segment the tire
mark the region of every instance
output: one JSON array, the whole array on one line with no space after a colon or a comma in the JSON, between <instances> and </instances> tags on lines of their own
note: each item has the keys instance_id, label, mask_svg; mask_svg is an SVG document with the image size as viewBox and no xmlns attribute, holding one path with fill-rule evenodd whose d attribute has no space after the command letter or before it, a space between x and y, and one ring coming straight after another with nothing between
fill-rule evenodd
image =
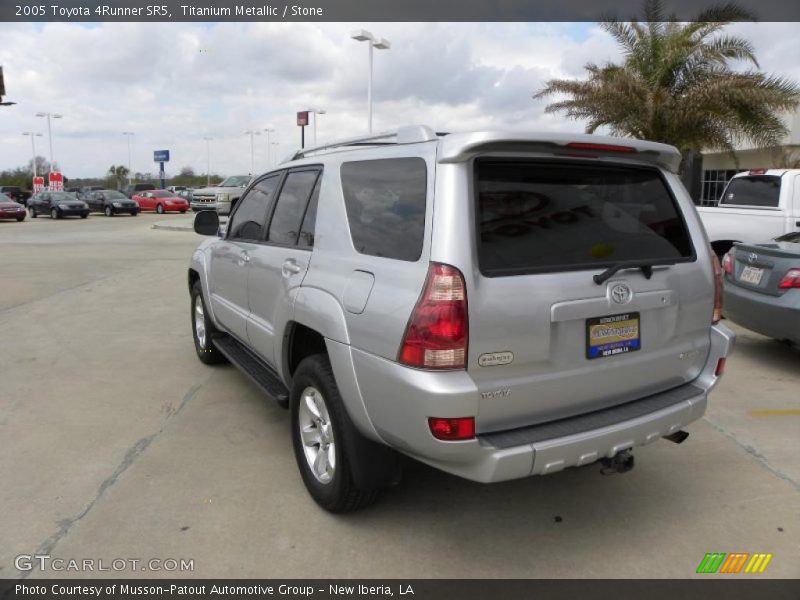
<instances>
[{"instance_id":1,"label":"tire","mask_svg":"<svg viewBox=\"0 0 800 600\"><path fill-rule=\"evenodd\" d=\"M85 219L88 218L88 214L82 214L80 215L81 219Z\"/></svg>"},{"instance_id":2,"label":"tire","mask_svg":"<svg viewBox=\"0 0 800 600\"><path fill-rule=\"evenodd\" d=\"M61 217L57 208L52 208L51 211L51 218L54 219L60 219Z\"/></svg>"},{"instance_id":3,"label":"tire","mask_svg":"<svg viewBox=\"0 0 800 600\"><path fill-rule=\"evenodd\" d=\"M162 204L158 204L156 208L156 212L159 214L164 214L165 211L163 206Z\"/></svg>"},{"instance_id":4,"label":"tire","mask_svg":"<svg viewBox=\"0 0 800 600\"><path fill-rule=\"evenodd\" d=\"M203 298L201 285L198 280L192 287L190 309L192 325L192 335L198 358L205 364L218 364L227 362L225 356L213 345L212 336L218 331L209 318Z\"/></svg>"},{"instance_id":5,"label":"tire","mask_svg":"<svg viewBox=\"0 0 800 600\"><path fill-rule=\"evenodd\" d=\"M37 218L38 216L38 214L35 208L30 206L29 213L32 219L33 218Z\"/></svg>"},{"instance_id":6,"label":"tire","mask_svg":"<svg viewBox=\"0 0 800 600\"><path fill-rule=\"evenodd\" d=\"M184 210L180 210L180 212L179 210L180 214L184 214L188 211Z\"/></svg>"},{"instance_id":7,"label":"tire","mask_svg":"<svg viewBox=\"0 0 800 600\"><path fill-rule=\"evenodd\" d=\"M114 216L114 212L111 206L107 205L106 205L104 209L104 213L106 217L110 217Z\"/></svg>"},{"instance_id":8,"label":"tire","mask_svg":"<svg viewBox=\"0 0 800 600\"><path fill-rule=\"evenodd\" d=\"M138 215L138 211L135 210L130 213L132 217L133 215L134 217Z\"/></svg>"},{"instance_id":9,"label":"tire","mask_svg":"<svg viewBox=\"0 0 800 600\"><path fill-rule=\"evenodd\" d=\"M16 218L17 222L21 222L24 221L25 217L25 215L24 214L17 217Z\"/></svg>"},{"instance_id":10,"label":"tire","mask_svg":"<svg viewBox=\"0 0 800 600\"><path fill-rule=\"evenodd\" d=\"M358 488L354 482L353 473L354 462L362 457L349 455L347 435L360 435L349 420L336 384L328 357L322 353L303 359L294 374L290 401L292 438L296 461L304 483L310 495L324 509L333 513L346 513L365 507L377 499L380 490Z\"/></svg>"}]
</instances>

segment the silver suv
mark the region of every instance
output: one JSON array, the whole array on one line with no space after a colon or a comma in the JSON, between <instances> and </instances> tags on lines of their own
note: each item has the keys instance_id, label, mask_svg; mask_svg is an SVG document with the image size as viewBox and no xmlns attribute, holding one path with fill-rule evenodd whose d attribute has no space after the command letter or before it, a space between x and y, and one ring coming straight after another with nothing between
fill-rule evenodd
<instances>
[{"instance_id":1,"label":"silver suv","mask_svg":"<svg viewBox=\"0 0 800 600\"><path fill-rule=\"evenodd\" d=\"M596 136L492 132L438 134L423 125L296 152L292 160L252 181L222 231L214 211L197 214L195 231L214 236L194 252L188 274L194 341L199 359L208 364L229 360L291 412L292 439L298 467L310 495L325 509L341 513L370 503L380 489L399 481L401 454L477 482L496 482L600 462L606 471L621 472L633 467L632 448L664 438L680 443L688 434L681 429L704 415L708 394L720 378L735 336L720 321L720 270L692 202L676 174L681 158L677 149L662 144Z\"/></svg>"}]
</instances>

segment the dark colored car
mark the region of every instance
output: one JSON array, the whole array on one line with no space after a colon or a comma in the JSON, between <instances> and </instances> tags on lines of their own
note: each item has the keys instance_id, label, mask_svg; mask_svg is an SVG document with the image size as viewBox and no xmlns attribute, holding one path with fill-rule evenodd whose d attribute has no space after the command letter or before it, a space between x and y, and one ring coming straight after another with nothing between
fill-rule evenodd
<instances>
[{"instance_id":1,"label":"dark colored car","mask_svg":"<svg viewBox=\"0 0 800 600\"><path fill-rule=\"evenodd\" d=\"M730 320L760 334L800 346L800 232L792 232L779 237L770 243L756 244L737 244L724 256L723 263L724 300L725 314Z\"/></svg>"},{"instance_id":2,"label":"dark colored car","mask_svg":"<svg viewBox=\"0 0 800 600\"><path fill-rule=\"evenodd\" d=\"M141 183L131 184L124 187L121 191L123 194L129 198L132 198L136 194L142 191L146 191L155 190L156 188L153 184Z\"/></svg>"},{"instance_id":3,"label":"dark colored car","mask_svg":"<svg viewBox=\"0 0 800 600\"><path fill-rule=\"evenodd\" d=\"M135 217L140 211L138 204L133 200L128 198L121 191L100 189L89 193L83 196L91 211L102 212L109 217L123 213L127 213Z\"/></svg>"},{"instance_id":4,"label":"dark colored car","mask_svg":"<svg viewBox=\"0 0 800 600\"><path fill-rule=\"evenodd\" d=\"M90 210L87 203L79 199L73 194L65 192L54 192L44 191L36 194L29 200L28 205L29 212L32 218L36 218L41 214L49 214L52 218L57 219L67 216L80 216L82 219L88 217Z\"/></svg>"},{"instance_id":5,"label":"dark colored car","mask_svg":"<svg viewBox=\"0 0 800 600\"><path fill-rule=\"evenodd\" d=\"M13 200L8 196L0 194L0 219L15 219L20 222L25 219L25 207L21 204Z\"/></svg>"},{"instance_id":6,"label":"dark colored car","mask_svg":"<svg viewBox=\"0 0 800 600\"><path fill-rule=\"evenodd\" d=\"M0 193L5 195L11 198L16 202L21 204L24 206L30 197L29 193L23 191L20 187L16 186L0 186Z\"/></svg>"}]
</instances>

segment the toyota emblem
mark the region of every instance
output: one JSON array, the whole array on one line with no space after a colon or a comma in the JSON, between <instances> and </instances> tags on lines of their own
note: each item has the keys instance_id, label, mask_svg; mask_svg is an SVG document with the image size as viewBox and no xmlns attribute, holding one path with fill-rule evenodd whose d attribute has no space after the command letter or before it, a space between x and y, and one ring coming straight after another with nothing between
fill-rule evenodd
<instances>
[{"instance_id":1,"label":"toyota emblem","mask_svg":"<svg viewBox=\"0 0 800 600\"><path fill-rule=\"evenodd\" d=\"M758 258L758 255L755 253L750 253L748 257L748 259L750 263L754 263L757 262Z\"/></svg>"},{"instance_id":2,"label":"toyota emblem","mask_svg":"<svg viewBox=\"0 0 800 600\"><path fill-rule=\"evenodd\" d=\"M631 289L627 284L619 283L610 288L610 296L613 301L618 304L625 304L631 301L633 294Z\"/></svg>"}]
</instances>

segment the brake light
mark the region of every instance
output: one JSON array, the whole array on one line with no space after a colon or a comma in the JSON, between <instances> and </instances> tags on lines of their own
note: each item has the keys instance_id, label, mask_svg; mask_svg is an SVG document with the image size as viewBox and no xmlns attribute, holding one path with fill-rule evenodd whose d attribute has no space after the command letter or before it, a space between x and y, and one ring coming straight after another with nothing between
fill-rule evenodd
<instances>
[{"instance_id":1,"label":"brake light","mask_svg":"<svg viewBox=\"0 0 800 600\"><path fill-rule=\"evenodd\" d=\"M716 377L720 377L723 373L726 365L726 358L723 357L718 360L715 370L715 375Z\"/></svg>"},{"instance_id":2,"label":"brake light","mask_svg":"<svg viewBox=\"0 0 800 600\"><path fill-rule=\"evenodd\" d=\"M401 345L398 358L399 362L414 367L436 369L452 369L465 368L468 337L468 319L465 284L463 276L459 270L452 266L431 262L423 291L409 319Z\"/></svg>"},{"instance_id":3,"label":"brake light","mask_svg":"<svg viewBox=\"0 0 800 600\"><path fill-rule=\"evenodd\" d=\"M725 274L729 275L733 275L733 258L731 254L732 251L730 251L724 255L722 263L722 268Z\"/></svg>"},{"instance_id":4,"label":"brake light","mask_svg":"<svg viewBox=\"0 0 800 600\"><path fill-rule=\"evenodd\" d=\"M582 142L571 142L566 144L567 148L584 150L605 151L609 152L632 153L637 151L634 147L619 145L606 144Z\"/></svg>"},{"instance_id":5,"label":"brake light","mask_svg":"<svg viewBox=\"0 0 800 600\"><path fill-rule=\"evenodd\" d=\"M472 439L475 437L475 426L474 417L448 418L436 418L432 417L428 419L430 431L435 438L448 441L454 441Z\"/></svg>"},{"instance_id":6,"label":"brake light","mask_svg":"<svg viewBox=\"0 0 800 600\"><path fill-rule=\"evenodd\" d=\"M779 284L779 289L800 288L800 268L793 268L788 271L784 276Z\"/></svg>"},{"instance_id":7,"label":"brake light","mask_svg":"<svg viewBox=\"0 0 800 600\"><path fill-rule=\"evenodd\" d=\"M722 317L723 302L722 289L722 269L719 261L713 250L710 250L713 267L714 277L714 306L712 314L712 324L718 323Z\"/></svg>"}]
</instances>

